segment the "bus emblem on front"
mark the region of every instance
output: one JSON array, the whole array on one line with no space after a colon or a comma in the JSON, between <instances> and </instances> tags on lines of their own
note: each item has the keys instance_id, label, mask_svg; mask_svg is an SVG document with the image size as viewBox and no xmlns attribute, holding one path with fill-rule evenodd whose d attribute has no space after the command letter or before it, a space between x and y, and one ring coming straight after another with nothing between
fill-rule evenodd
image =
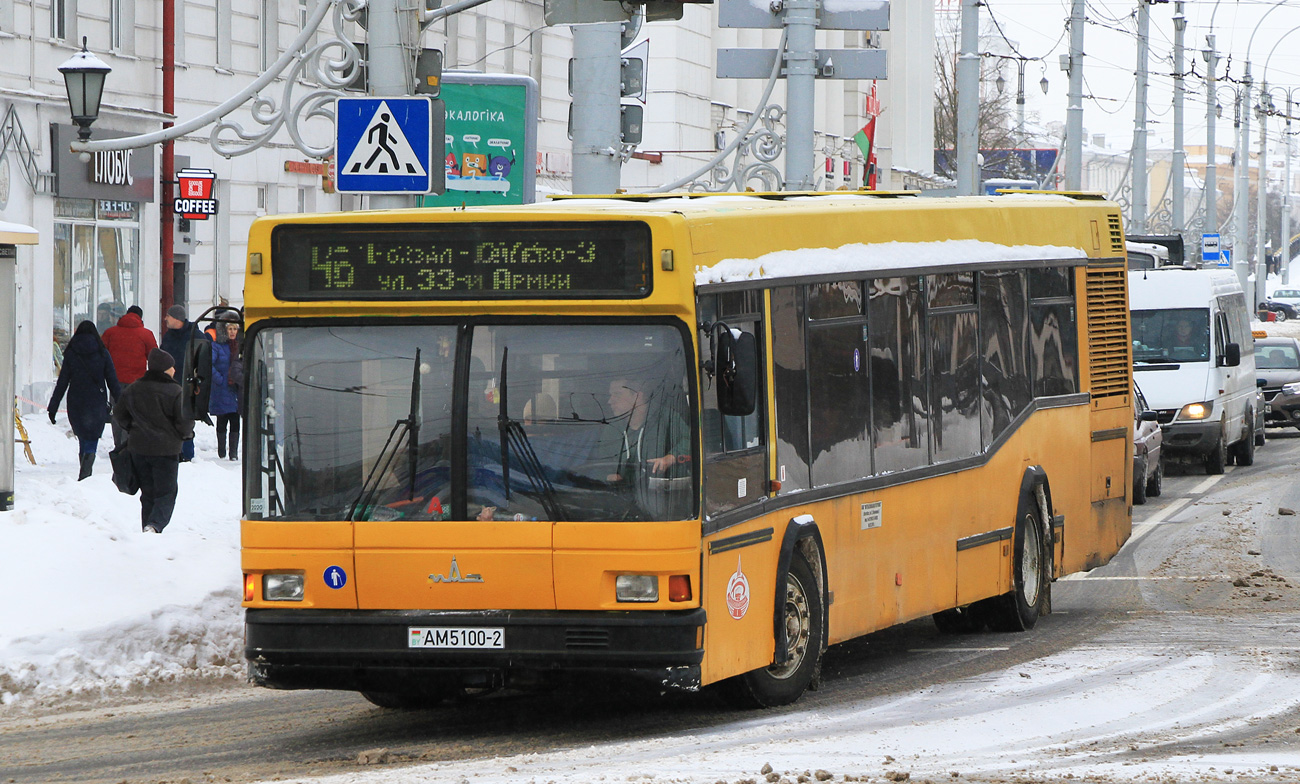
<instances>
[{"instance_id":1,"label":"bus emblem on front","mask_svg":"<svg viewBox=\"0 0 1300 784\"><path fill-rule=\"evenodd\" d=\"M480 583L485 582L480 574L461 574L455 556L452 557L450 569L448 575L434 574L429 575L430 582L435 583Z\"/></svg>"}]
</instances>

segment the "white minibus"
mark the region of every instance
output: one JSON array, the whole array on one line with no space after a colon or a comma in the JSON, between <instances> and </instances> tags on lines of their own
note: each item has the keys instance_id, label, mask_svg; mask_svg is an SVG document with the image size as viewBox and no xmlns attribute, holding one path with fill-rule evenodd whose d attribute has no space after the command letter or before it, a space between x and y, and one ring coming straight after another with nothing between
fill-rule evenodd
<instances>
[{"instance_id":1,"label":"white minibus","mask_svg":"<svg viewBox=\"0 0 1300 784\"><path fill-rule=\"evenodd\" d=\"M1247 301L1236 275L1228 270L1171 268L1130 271L1129 284L1135 378L1161 422L1167 459L1203 463L1208 474L1222 474L1230 460L1244 466L1253 464L1257 433L1255 364Z\"/></svg>"}]
</instances>

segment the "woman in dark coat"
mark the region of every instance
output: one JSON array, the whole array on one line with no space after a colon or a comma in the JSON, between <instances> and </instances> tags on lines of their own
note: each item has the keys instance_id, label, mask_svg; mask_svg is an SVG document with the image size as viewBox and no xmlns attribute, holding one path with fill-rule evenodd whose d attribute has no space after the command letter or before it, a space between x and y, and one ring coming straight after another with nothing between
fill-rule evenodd
<instances>
[{"instance_id":1,"label":"woman in dark coat","mask_svg":"<svg viewBox=\"0 0 1300 784\"><path fill-rule=\"evenodd\" d=\"M68 420L79 441L79 481L91 475L99 439L109 418L110 402L115 401L120 393L120 386L111 357L94 324L87 320L80 323L64 351L62 367L48 409L50 423L56 423L56 414L66 392Z\"/></svg>"},{"instance_id":2,"label":"woman in dark coat","mask_svg":"<svg viewBox=\"0 0 1300 784\"><path fill-rule=\"evenodd\" d=\"M215 325L215 337L212 349L212 381L208 412L217 417L218 457L227 457L226 435L229 430L229 460L238 460L238 448L241 425L241 402L239 398L243 379L242 342L238 324L218 321Z\"/></svg>"}]
</instances>

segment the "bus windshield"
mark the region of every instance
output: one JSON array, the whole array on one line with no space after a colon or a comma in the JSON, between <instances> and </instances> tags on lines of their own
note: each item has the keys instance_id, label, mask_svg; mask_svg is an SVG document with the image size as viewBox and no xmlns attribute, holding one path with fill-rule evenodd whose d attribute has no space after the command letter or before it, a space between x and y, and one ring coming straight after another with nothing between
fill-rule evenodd
<instances>
[{"instance_id":1,"label":"bus windshield","mask_svg":"<svg viewBox=\"0 0 1300 784\"><path fill-rule=\"evenodd\" d=\"M249 451L246 513L250 519L331 520L671 520L695 517L697 495L684 337L678 329L663 325L519 323L464 325L407 324L270 327L257 332L249 347L249 420L258 432Z\"/></svg>"},{"instance_id":2,"label":"bus windshield","mask_svg":"<svg viewBox=\"0 0 1300 784\"><path fill-rule=\"evenodd\" d=\"M1131 314L1134 362L1143 363L1182 362L1187 361L1204 362L1209 360L1209 317L1207 308L1187 308L1183 309L1148 310L1134 310Z\"/></svg>"}]
</instances>

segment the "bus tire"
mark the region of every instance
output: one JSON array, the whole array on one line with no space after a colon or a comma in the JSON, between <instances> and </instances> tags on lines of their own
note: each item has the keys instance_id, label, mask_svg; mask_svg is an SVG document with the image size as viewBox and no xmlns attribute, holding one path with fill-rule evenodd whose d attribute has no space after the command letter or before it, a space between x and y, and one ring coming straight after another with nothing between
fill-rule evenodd
<instances>
[{"instance_id":1,"label":"bus tire","mask_svg":"<svg viewBox=\"0 0 1300 784\"><path fill-rule=\"evenodd\" d=\"M1013 589L1008 594L986 601L988 625L992 630L1002 632L1017 632L1032 629L1043 609L1050 577L1047 571L1049 560L1042 525L1036 506L1030 499L1022 497L1013 536Z\"/></svg>"},{"instance_id":2,"label":"bus tire","mask_svg":"<svg viewBox=\"0 0 1300 784\"><path fill-rule=\"evenodd\" d=\"M824 606L819 584L804 554L797 547L791 556L784 592L776 600L783 603L788 656L785 663L772 665L735 676L723 682L723 696L733 706L745 709L765 708L791 704L799 698L812 682L819 669L823 644Z\"/></svg>"}]
</instances>

